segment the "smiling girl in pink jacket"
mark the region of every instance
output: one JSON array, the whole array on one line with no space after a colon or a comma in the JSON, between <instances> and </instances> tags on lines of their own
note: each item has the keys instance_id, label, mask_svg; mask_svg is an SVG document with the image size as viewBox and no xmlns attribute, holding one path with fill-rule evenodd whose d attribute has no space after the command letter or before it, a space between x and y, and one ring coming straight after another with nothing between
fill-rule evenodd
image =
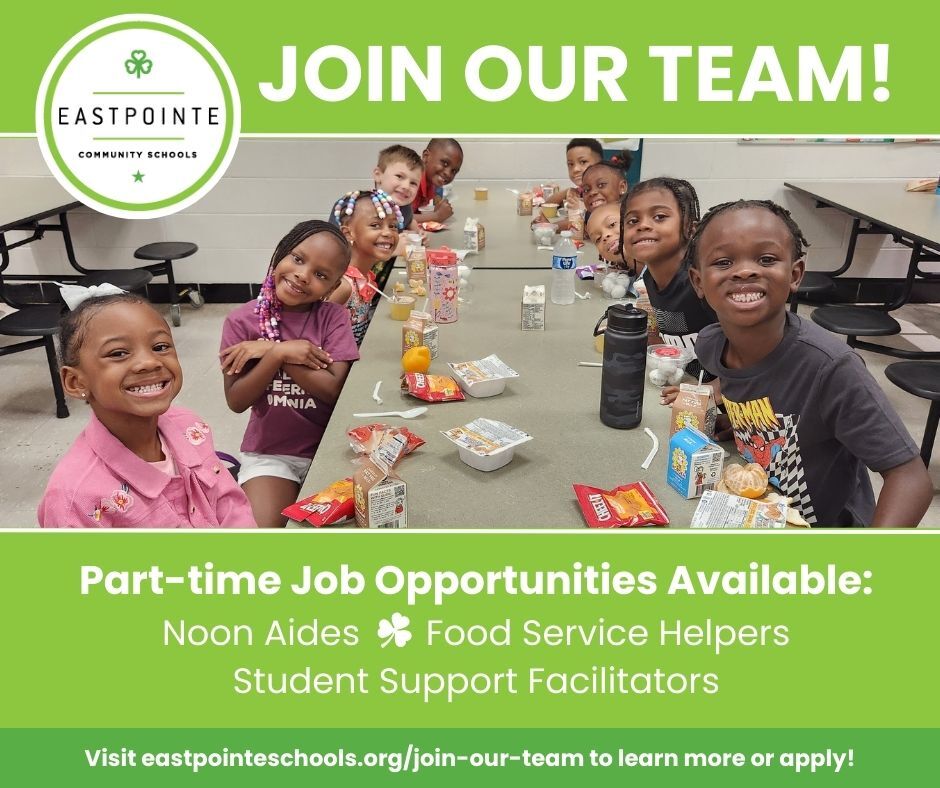
<instances>
[{"instance_id":1,"label":"smiling girl in pink jacket","mask_svg":"<svg viewBox=\"0 0 940 788\"><path fill-rule=\"evenodd\" d=\"M210 428L192 412L170 406L182 387L182 373L168 324L147 301L136 295L122 294L87 299L63 319L60 328L63 386L67 395L87 402L93 410L89 423L57 465L38 509L39 524L44 527L256 527L248 499L215 455Z\"/></svg>"}]
</instances>

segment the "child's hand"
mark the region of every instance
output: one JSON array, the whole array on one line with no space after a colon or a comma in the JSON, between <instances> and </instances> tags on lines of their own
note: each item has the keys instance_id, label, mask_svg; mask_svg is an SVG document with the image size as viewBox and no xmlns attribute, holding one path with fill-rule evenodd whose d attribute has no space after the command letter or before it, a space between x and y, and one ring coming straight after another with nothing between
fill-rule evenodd
<instances>
[{"instance_id":1,"label":"child's hand","mask_svg":"<svg viewBox=\"0 0 940 788\"><path fill-rule=\"evenodd\" d=\"M454 212L450 202L446 199L442 199L440 202L435 204L434 211L437 217L437 221L443 222L452 216Z\"/></svg>"},{"instance_id":2,"label":"child's hand","mask_svg":"<svg viewBox=\"0 0 940 788\"><path fill-rule=\"evenodd\" d=\"M241 373L246 363L250 360L263 358L276 344L266 340L253 340L240 342L221 351L220 356L222 371L229 375L236 375Z\"/></svg>"},{"instance_id":3,"label":"child's hand","mask_svg":"<svg viewBox=\"0 0 940 788\"><path fill-rule=\"evenodd\" d=\"M716 418L715 431L715 439L720 442L732 440L734 436L730 419L725 413L719 413Z\"/></svg>"},{"instance_id":4,"label":"child's hand","mask_svg":"<svg viewBox=\"0 0 940 788\"><path fill-rule=\"evenodd\" d=\"M282 364L298 364L314 369L325 369L332 363L332 359L328 352L306 340L300 339L281 342L278 346L278 352Z\"/></svg>"},{"instance_id":5,"label":"child's hand","mask_svg":"<svg viewBox=\"0 0 940 788\"><path fill-rule=\"evenodd\" d=\"M679 392L679 388L675 386L667 386L662 389L661 394L660 404L666 406L671 406L675 400Z\"/></svg>"}]
</instances>

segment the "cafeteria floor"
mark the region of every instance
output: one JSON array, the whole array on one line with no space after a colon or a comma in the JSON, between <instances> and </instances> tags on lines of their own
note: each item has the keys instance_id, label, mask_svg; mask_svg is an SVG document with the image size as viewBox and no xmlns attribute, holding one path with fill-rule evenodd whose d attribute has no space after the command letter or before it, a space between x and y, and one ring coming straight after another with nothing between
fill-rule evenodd
<instances>
[{"instance_id":1,"label":"cafeteria floor","mask_svg":"<svg viewBox=\"0 0 940 788\"><path fill-rule=\"evenodd\" d=\"M2 358L0 365L0 527L35 527L35 510L55 463L85 425L88 411L81 403L70 401L71 416L66 419L55 419L54 401L44 354L38 349ZM175 402L196 412L212 426L218 450L236 454L248 415L231 413L225 404L217 356L218 340L224 318L235 305L211 304L197 311L184 306L182 327L173 329L184 374L184 390ZM910 304L892 314L902 321L904 333L893 340L902 346L930 350L940 350L940 310L937 305ZM861 355L919 444L929 404L903 392L885 379L884 367L896 359L862 351ZM940 450L938 446L930 470L936 493L921 527L940 528ZM420 433L420 421L411 424L426 440L444 439ZM880 488L880 476L872 474L876 493ZM809 309L801 306L801 314L808 315ZM664 503L668 512L668 492Z\"/></svg>"}]
</instances>

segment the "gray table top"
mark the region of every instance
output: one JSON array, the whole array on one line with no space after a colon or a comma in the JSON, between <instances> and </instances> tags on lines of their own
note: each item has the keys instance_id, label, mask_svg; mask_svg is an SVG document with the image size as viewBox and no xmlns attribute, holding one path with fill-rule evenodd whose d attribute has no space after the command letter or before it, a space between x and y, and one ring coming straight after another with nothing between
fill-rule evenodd
<instances>
[{"instance_id":1,"label":"gray table top","mask_svg":"<svg viewBox=\"0 0 940 788\"><path fill-rule=\"evenodd\" d=\"M7 231L26 222L42 219L79 206L79 202L65 190L51 177L4 178L4 186L0 193L0 232Z\"/></svg>"},{"instance_id":2,"label":"gray table top","mask_svg":"<svg viewBox=\"0 0 940 788\"><path fill-rule=\"evenodd\" d=\"M849 181L796 181L784 183L789 187L852 215L897 231L905 238L922 243L935 249L940 248L940 197L932 192L906 192L904 181L875 181L853 180Z\"/></svg>"},{"instance_id":3,"label":"gray table top","mask_svg":"<svg viewBox=\"0 0 940 788\"><path fill-rule=\"evenodd\" d=\"M516 196L504 186L482 182L474 184L459 184L455 187L454 216L446 222L449 229L435 233L428 233L428 248L437 248L445 245L454 249L464 249L463 227L468 216L478 218L485 228L486 244L481 252L469 255L465 262L475 268L518 269L549 269L551 265L551 251L539 250L533 239L530 227L533 216L518 216L516 208ZM474 186L486 186L488 190L488 200L474 200ZM404 266L404 258L399 258L395 266ZM593 248L588 245L594 258Z\"/></svg>"},{"instance_id":4,"label":"gray table top","mask_svg":"<svg viewBox=\"0 0 940 788\"><path fill-rule=\"evenodd\" d=\"M683 500L665 481L670 410L659 405L658 390L647 384L642 426L631 431L608 428L599 421L600 368L578 367L578 361L601 361L593 346L593 326L611 303L589 281L577 283L578 292L592 292L592 298L569 306L546 305L546 329L542 332L523 332L519 323L523 285L551 284L551 270L474 270L470 305L462 305L458 322L439 327L440 351L430 374L448 374L446 363L480 359L494 353L519 373L497 397L433 404L425 415L409 421L394 417L378 420L408 427L427 443L398 464L398 472L408 484L408 519L410 528L586 528L571 485L577 482L605 489L641 479L649 483L675 526L687 527L697 502ZM390 320L387 302L381 301L361 349L362 360L354 364L300 495L306 497L354 471L346 430L374 420L352 418L353 413L407 409L424 403L399 393L401 322ZM465 424L480 416L503 421L532 435L533 440L517 448L512 463L489 474L472 469L459 459L457 449L440 431ZM653 445L641 427L650 427L660 440L660 450L647 472L640 467ZM381 380L381 407L371 399L376 381Z\"/></svg>"}]
</instances>

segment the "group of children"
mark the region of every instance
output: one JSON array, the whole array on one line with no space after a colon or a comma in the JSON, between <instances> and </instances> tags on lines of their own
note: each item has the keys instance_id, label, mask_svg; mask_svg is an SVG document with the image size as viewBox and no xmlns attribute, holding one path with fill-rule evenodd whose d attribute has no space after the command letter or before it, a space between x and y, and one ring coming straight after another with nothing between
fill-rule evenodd
<instances>
[{"instance_id":1,"label":"group of children","mask_svg":"<svg viewBox=\"0 0 940 788\"><path fill-rule=\"evenodd\" d=\"M463 160L456 140L432 140L422 155L398 145L381 151L372 189L347 193L334 204L330 222L311 220L297 225L275 248L258 299L234 310L224 322L220 356L227 404L234 411L252 410L243 442L238 485L215 455L209 425L171 403L181 387L182 375L167 323L145 300L130 294L87 300L64 318L60 335L64 391L92 406L91 422L57 466L38 511L40 526L168 526L215 527L284 525L281 510L295 500L367 326L374 297L375 269L395 256L401 230L415 227L415 207L428 206L436 220L447 219L453 209L436 191L453 180ZM704 374L714 388L739 451L746 460L759 463L811 525L918 525L932 498L932 485L914 442L856 352L786 307L804 274L806 239L787 211L769 200L741 200L716 206L701 217L696 189L687 181L659 176L628 189L623 167L604 162L600 142L576 139L566 148L572 186L552 199L584 202L587 235L605 261L643 278L662 341L694 348ZM876 504L866 467L884 476L882 491ZM661 402L670 405L678 390L666 387Z\"/></svg>"},{"instance_id":2,"label":"group of children","mask_svg":"<svg viewBox=\"0 0 940 788\"><path fill-rule=\"evenodd\" d=\"M242 445L237 483L216 454L209 426L190 412L170 405L182 387L182 373L167 322L144 299L130 293L89 299L68 313L61 324L62 377L66 393L86 401L93 411L88 425L55 469L37 513L42 527L244 527L285 525L282 509L295 501L370 320L376 293L375 269L395 257L402 229L417 229L415 212L425 221L447 219L453 210L440 191L454 180L464 160L460 144L454 139L432 139L421 156L400 144L384 149L373 172L373 188L348 193L335 202L329 221L311 220L298 224L276 245L257 299L235 309L224 322L220 352L226 402L235 413L252 409Z\"/></svg>"},{"instance_id":3,"label":"group of children","mask_svg":"<svg viewBox=\"0 0 940 788\"><path fill-rule=\"evenodd\" d=\"M585 229L603 261L642 277L662 342L694 349L704 379L711 382L724 416L720 419L744 460L762 465L774 485L789 497L804 519L816 526L917 526L932 500L933 486L914 441L860 357L845 342L786 308L803 278L807 241L787 210L769 200L739 200L715 206L701 217L696 189L687 181L662 176L643 181L628 190L623 173L598 161L581 172L580 193L590 213ZM882 475L884 483L876 503L866 467ZM660 402L667 407L675 400L679 389L666 386Z\"/></svg>"}]
</instances>

